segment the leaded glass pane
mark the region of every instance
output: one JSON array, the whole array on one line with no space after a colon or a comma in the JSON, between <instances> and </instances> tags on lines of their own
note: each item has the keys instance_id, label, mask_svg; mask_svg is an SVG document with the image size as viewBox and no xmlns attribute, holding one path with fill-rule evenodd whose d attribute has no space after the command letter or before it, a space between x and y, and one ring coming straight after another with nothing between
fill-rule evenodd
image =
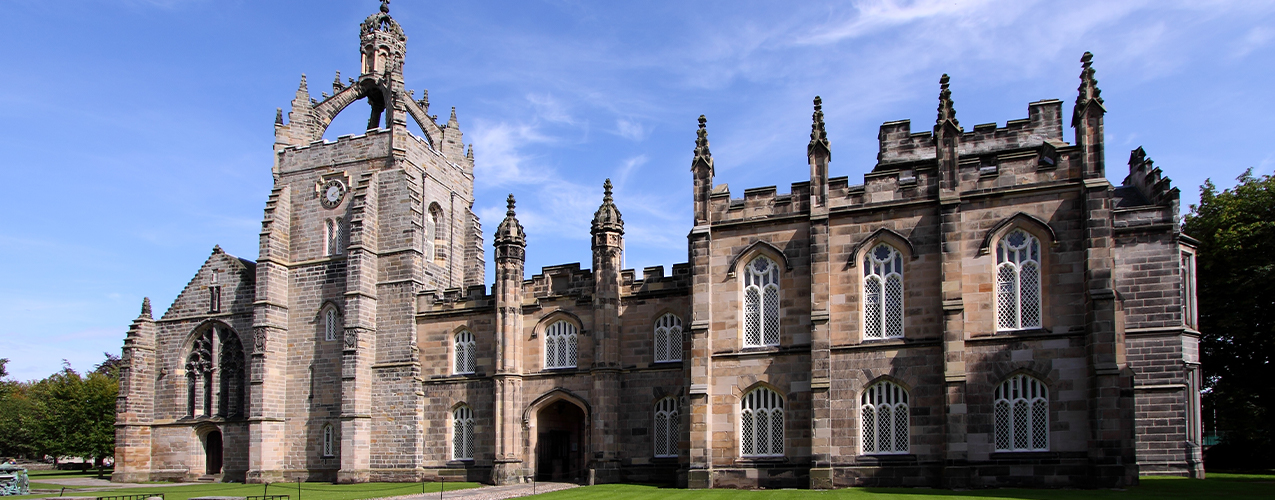
<instances>
[{"instance_id":1,"label":"leaded glass pane","mask_svg":"<svg viewBox=\"0 0 1275 500\"><path fill-rule=\"evenodd\" d=\"M760 316L761 306L760 288L753 287L746 290L745 305L745 345L752 346L756 346L761 344L761 320Z\"/></svg>"},{"instance_id":2,"label":"leaded glass pane","mask_svg":"<svg viewBox=\"0 0 1275 500\"><path fill-rule=\"evenodd\" d=\"M862 427L863 449L863 453L873 453L877 451L876 430L876 411L874 406L866 405L861 408L862 418Z\"/></svg>"},{"instance_id":3,"label":"leaded glass pane","mask_svg":"<svg viewBox=\"0 0 1275 500\"><path fill-rule=\"evenodd\" d=\"M998 268L997 289L998 328L1003 329L1018 329L1018 305L1016 272L1012 264L1003 264Z\"/></svg>"},{"instance_id":4,"label":"leaded glass pane","mask_svg":"<svg viewBox=\"0 0 1275 500\"><path fill-rule=\"evenodd\" d=\"M1010 450L1010 432L1011 427L1010 420L1010 403L1006 400L1000 400L995 403L995 446L997 450Z\"/></svg>"},{"instance_id":5,"label":"leaded glass pane","mask_svg":"<svg viewBox=\"0 0 1275 500\"><path fill-rule=\"evenodd\" d=\"M881 305L881 282L878 276L873 275L865 279L865 293L864 297L865 303L864 313L865 329L865 338L882 338Z\"/></svg>"},{"instance_id":6,"label":"leaded glass pane","mask_svg":"<svg viewBox=\"0 0 1275 500\"><path fill-rule=\"evenodd\" d=\"M1028 440L1030 436L1028 403L1024 400L1020 399L1013 404L1013 429L1012 433L1014 446L1015 449L1028 449Z\"/></svg>"},{"instance_id":7,"label":"leaded glass pane","mask_svg":"<svg viewBox=\"0 0 1275 500\"><path fill-rule=\"evenodd\" d=\"M885 336L888 338L899 338L903 337L903 302L902 283L901 278L897 275L892 275L887 278L885 285L884 299L885 327Z\"/></svg>"},{"instance_id":8,"label":"leaded glass pane","mask_svg":"<svg viewBox=\"0 0 1275 500\"><path fill-rule=\"evenodd\" d=\"M1033 449L1043 450L1048 448L1048 405L1046 401L1042 399L1038 399L1032 403L1032 445Z\"/></svg>"},{"instance_id":9,"label":"leaded glass pane","mask_svg":"<svg viewBox=\"0 0 1275 500\"><path fill-rule=\"evenodd\" d=\"M765 332L764 345L779 345L779 307L778 286L766 286L765 291L764 301Z\"/></svg>"},{"instance_id":10,"label":"leaded glass pane","mask_svg":"<svg viewBox=\"0 0 1275 500\"><path fill-rule=\"evenodd\" d=\"M1040 275L1039 266L1034 262L1028 262L1021 267L1020 276L1021 289L1020 293L1021 309L1021 327L1026 328L1039 327L1041 318Z\"/></svg>"}]
</instances>

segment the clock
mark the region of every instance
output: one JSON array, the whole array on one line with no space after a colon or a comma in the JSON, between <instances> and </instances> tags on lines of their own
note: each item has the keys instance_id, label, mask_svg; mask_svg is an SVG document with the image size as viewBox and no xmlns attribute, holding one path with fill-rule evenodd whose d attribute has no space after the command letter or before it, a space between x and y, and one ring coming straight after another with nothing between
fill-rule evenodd
<instances>
[{"instance_id":1,"label":"clock","mask_svg":"<svg viewBox=\"0 0 1275 500\"><path fill-rule=\"evenodd\" d=\"M327 208L334 208L340 204L346 191L345 185L339 179L332 179L323 184L319 194L322 205Z\"/></svg>"}]
</instances>

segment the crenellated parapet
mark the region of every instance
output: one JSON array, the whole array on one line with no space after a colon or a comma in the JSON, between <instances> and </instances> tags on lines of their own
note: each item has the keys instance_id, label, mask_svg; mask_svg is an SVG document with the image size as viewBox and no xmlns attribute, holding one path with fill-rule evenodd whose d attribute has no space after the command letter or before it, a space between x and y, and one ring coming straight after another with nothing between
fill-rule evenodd
<instances>
[{"instance_id":1,"label":"crenellated parapet","mask_svg":"<svg viewBox=\"0 0 1275 500\"><path fill-rule=\"evenodd\" d=\"M994 123L975 125L972 130L961 133L959 153L963 156L984 154L1013 149L1036 148L1046 143L1063 144L1062 101L1054 99L1033 102L1028 105L1028 118L1009 120L1003 128ZM935 159L933 131L912 132L910 119L883 123L880 128L878 160L874 170L884 170L911 163L921 163Z\"/></svg>"}]
</instances>

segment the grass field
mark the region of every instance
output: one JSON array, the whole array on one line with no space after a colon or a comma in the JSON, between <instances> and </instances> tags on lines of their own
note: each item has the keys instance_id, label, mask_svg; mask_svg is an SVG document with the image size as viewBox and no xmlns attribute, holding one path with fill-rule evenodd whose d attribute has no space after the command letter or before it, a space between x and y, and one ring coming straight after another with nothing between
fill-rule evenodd
<instances>
[{"instance_id":1,"label":"grass field","mask_svg":"<svg viewBox=\"0 0 1275 500\"><path fill-rule=\"evenodd\" d=\"M539 495L535 498L546 500L569 500L603 498L610 500L862 500L927 499L935 497L1000 500L1153 500L1223 498L1230 500L1275 498L1275 475L1212 474L1204 481L1179 478L1144 477L1138 486L1125 490L1080 490L1002 489L959 491L918 488L853 488L829 491L791 490L744 491L736 490L687 490L639 485L604 485L585 487ZM294 500L355 500L421 493L421 483L372 483L349 485L335 485L327 483L302 483L299 497L296 483L276 483L267 488L272 495L288 494ZM107 491L67 491L67 496L98 496L164 493L166 500L187 500L192 497L263 495L267 489L259 484L200 483L114 489ZM475 483L446 483L446 492L479 486ZM425 492L436 494L440 491L441 483L425 483ZM32 495L9 498L17 499L46 497L50 495ZM41 482L53 479L42 473Z\"/></svg>"}]
</instances>

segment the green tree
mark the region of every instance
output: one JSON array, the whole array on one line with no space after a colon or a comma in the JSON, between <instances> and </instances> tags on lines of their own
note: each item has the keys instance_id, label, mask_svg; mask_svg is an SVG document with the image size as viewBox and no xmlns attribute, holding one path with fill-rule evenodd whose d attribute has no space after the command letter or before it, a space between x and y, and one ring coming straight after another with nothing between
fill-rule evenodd
<instances>
[{"instance_id":1,"label":"green tree","mask_svg":"<svg viewBox=\"0 0 1275 500\"><path fill-rule=\"evenodd\" d=\"M1200 241L1197 266L1202 367L1205 379L1205 428L1224 432L1224 443L1209 452L1209 465L1215 467L1270 468L1275 462L1275 383L1275 306L1275 178L1268 175L1253 177L1251 170L1238 177L1238 186L1219 192L1210 179L1201 186L1201 204L1192 206L1184 221L1183 231Z\"/></svg>"}]
</instances>

